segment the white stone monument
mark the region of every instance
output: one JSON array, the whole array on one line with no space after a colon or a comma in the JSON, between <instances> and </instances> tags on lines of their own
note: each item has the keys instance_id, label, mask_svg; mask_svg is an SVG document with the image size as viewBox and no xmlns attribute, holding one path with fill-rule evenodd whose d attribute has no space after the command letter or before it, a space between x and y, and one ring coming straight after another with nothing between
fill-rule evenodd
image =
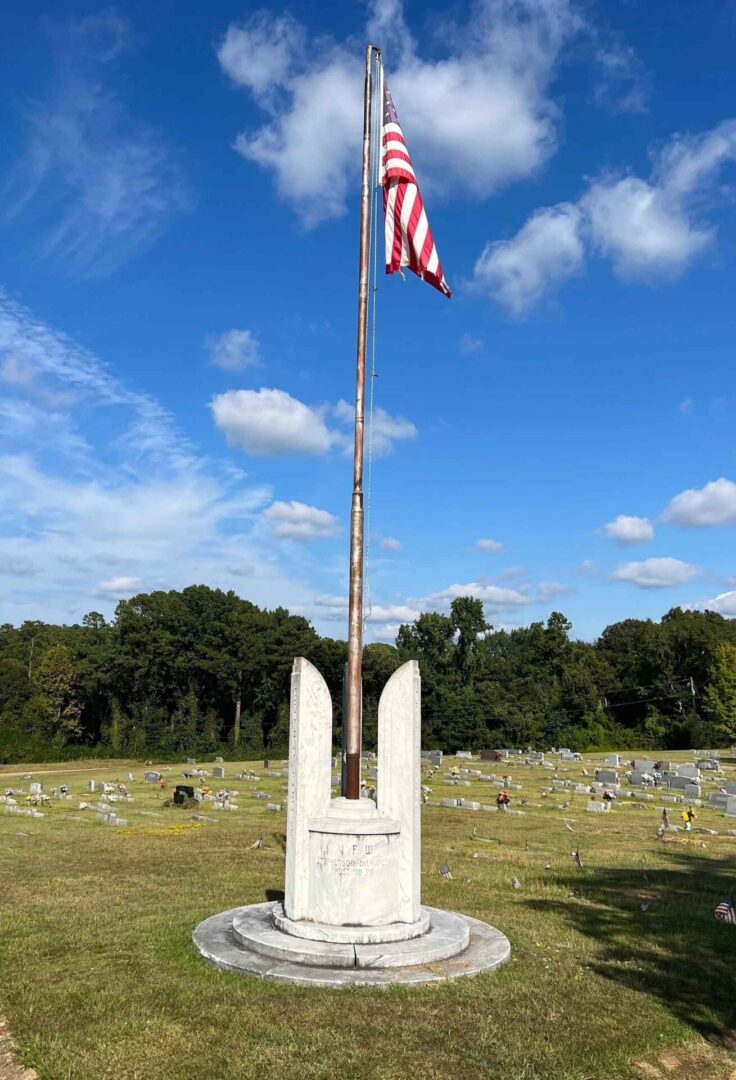
<instances>
[{"instance_id":1,"label":"white stone monument","mask_svg":"<svg viewBox=\"0 0 736 1080\"><path fill-rule=\"evenodd\" d=\"M255 904L227 911L203 921L194 931L193 942L204 957L220 967L243 973L307 984L344 986L436 982L495 968L510 956L509 940L496 928L465 916L424 907L421 903L421 755L420 678L418 664L411 660L393 674L380 697L378 719L377 799L331 797L332 702L325 680L305 658L296 659L292 673L285 885L284 901Z\"/></svg>"}]
</instances>

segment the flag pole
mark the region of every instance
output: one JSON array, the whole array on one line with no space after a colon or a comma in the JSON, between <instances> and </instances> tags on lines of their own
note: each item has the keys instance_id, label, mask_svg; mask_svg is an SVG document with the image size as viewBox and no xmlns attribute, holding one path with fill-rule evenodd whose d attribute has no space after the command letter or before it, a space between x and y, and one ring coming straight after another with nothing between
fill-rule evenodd
<instances>
[{"instance_id":1,"label":"flag pole","mask_svg":"<svg viewBox=\"0 0 736 1080\"><path fill-rule=\"evenodd\" d=\"M363 638L364 530L363 488L364 434L364 418L370 248L372 77L373 56L380 55L380 50L370 44L366 50L360 229L354 453L350 540L347 679L346 696L346 714L343 718L345 755L345 797L352 800L360 799L360 767L362 732L362 660Z\"/></svg>"}]
</instances>

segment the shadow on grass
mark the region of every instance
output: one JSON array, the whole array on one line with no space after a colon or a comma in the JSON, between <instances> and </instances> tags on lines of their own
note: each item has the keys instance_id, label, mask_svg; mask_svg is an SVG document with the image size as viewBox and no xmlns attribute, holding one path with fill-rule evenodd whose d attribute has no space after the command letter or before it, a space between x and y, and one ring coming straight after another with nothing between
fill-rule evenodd
<instances>
[{"instance_id":1,"label":"shadow on grass","mask_svg":"<svg viewBox=\"0 0 736 1080\"><path fill-rule=\"evenodd\" d=\"M270 888L265 890L266 900L269 902L279 902L283 903L285 896L284 891Z\"/></svg>"},{"instance_id":2,"label":"shadow on grass","mask_svg":"<svg viewBox=\"0 0 736 1080\"><path fill-rule=\"evenodd\" d=\"M706 858L695 854L675 853L670 857L675 866L642 870L606 868L571 875L562 879L575 894L566 902L530 901L528 905L542 913L553 913L568 921L576 931L595 940L599 956L587 966L598 975L628 988L657 998L678 1018L705 1037L719 1035L736 1024L736 926L716 921L713 913L717 904L732 890L736 896L736 869L733 860Z\"/></svg>"}]
</instances>

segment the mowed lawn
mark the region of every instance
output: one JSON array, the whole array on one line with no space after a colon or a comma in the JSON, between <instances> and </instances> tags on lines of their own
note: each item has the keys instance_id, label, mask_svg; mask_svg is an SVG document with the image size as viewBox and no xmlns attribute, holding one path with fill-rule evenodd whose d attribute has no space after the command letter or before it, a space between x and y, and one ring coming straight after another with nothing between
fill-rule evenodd
<instances>
[{"instance_id":1,"label":"mowed lawn","mask_svg":"<svg viewBox=\"0 0 736 1080\"><path fill-rule=\"evenodd\" d=\"M0 788L28 786L24 771L43 781L45 790L66 781L75 797L72 802L53 802L43 820L0 814L0 1013L9 1021L22 1063L35 1068L42 1080L115 1077L164 1080L253 1078L503 1078L509 1080L611 1080L666 1077L725 1080L736 1075L736 927L715 921L713 908L736 884L736 821L708 809L699 810L696 825L719 831L718 836L678 833L658 841L659 799L642 808L621 804L609 815L585 813L585 795L539 796L553 774L540 768L507 766L523 789L512 793L522 816L423 807L423 901L492 922L510 937L513 959L497 973L421 989L329 991L291 987L216 971L198 957L190 941L196 923L222 909L277 897L283 889L285 816L251 797L256 789L285 804L285 779L265 777L261 760L256 783L230 779L246 764L226 763L226 785L240 792L237 812L202 811L216 823L194 824L191 811L165 808L158 788L144 783L142 764L116 761L0 768ZM89 779L124 780L130 770L137 780L128 786L136 801L119 809L129 826L111 828L80 808ZM480 781L456 791L442 783L443 769L430 781L433 800L456 795L492 804L497 789ZM583 780L604 759L590 754L582 764L560 767L558 777ZM437 870L447 860L453 880L443 881ZM725 772L736 780L736 761L724 760ZM170 794L184 766L170 770ZM582 872L571 861L572 849L581 851ZM670 821L681 824L677 807L670 807ZM670 759L693 760L690 754L669 754Z\"/></svg>"}]
</instances>

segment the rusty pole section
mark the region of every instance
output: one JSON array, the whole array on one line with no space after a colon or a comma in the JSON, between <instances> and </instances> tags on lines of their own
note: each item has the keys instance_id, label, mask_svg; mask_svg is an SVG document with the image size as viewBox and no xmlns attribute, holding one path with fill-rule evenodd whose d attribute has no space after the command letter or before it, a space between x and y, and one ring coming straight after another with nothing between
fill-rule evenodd
<instances>
[{"instance_id":1,"label":"rusty pole section","mask_svg":"<svg viewBox=\"0 0 736 1080\"><path fill-rule=\"evenodd\" d=\"M364 545L363 478L364 441L364 413L369 277L371 178L372 63L374 54L380 51L370 44L366 50L366 60L360 230L356 389L355 409L354 470L350 540L347 683L344 745L346 756L345 785L344 795L349 799L359 799L362 714L362 680Z\"/></svg>"}]
</instances>

